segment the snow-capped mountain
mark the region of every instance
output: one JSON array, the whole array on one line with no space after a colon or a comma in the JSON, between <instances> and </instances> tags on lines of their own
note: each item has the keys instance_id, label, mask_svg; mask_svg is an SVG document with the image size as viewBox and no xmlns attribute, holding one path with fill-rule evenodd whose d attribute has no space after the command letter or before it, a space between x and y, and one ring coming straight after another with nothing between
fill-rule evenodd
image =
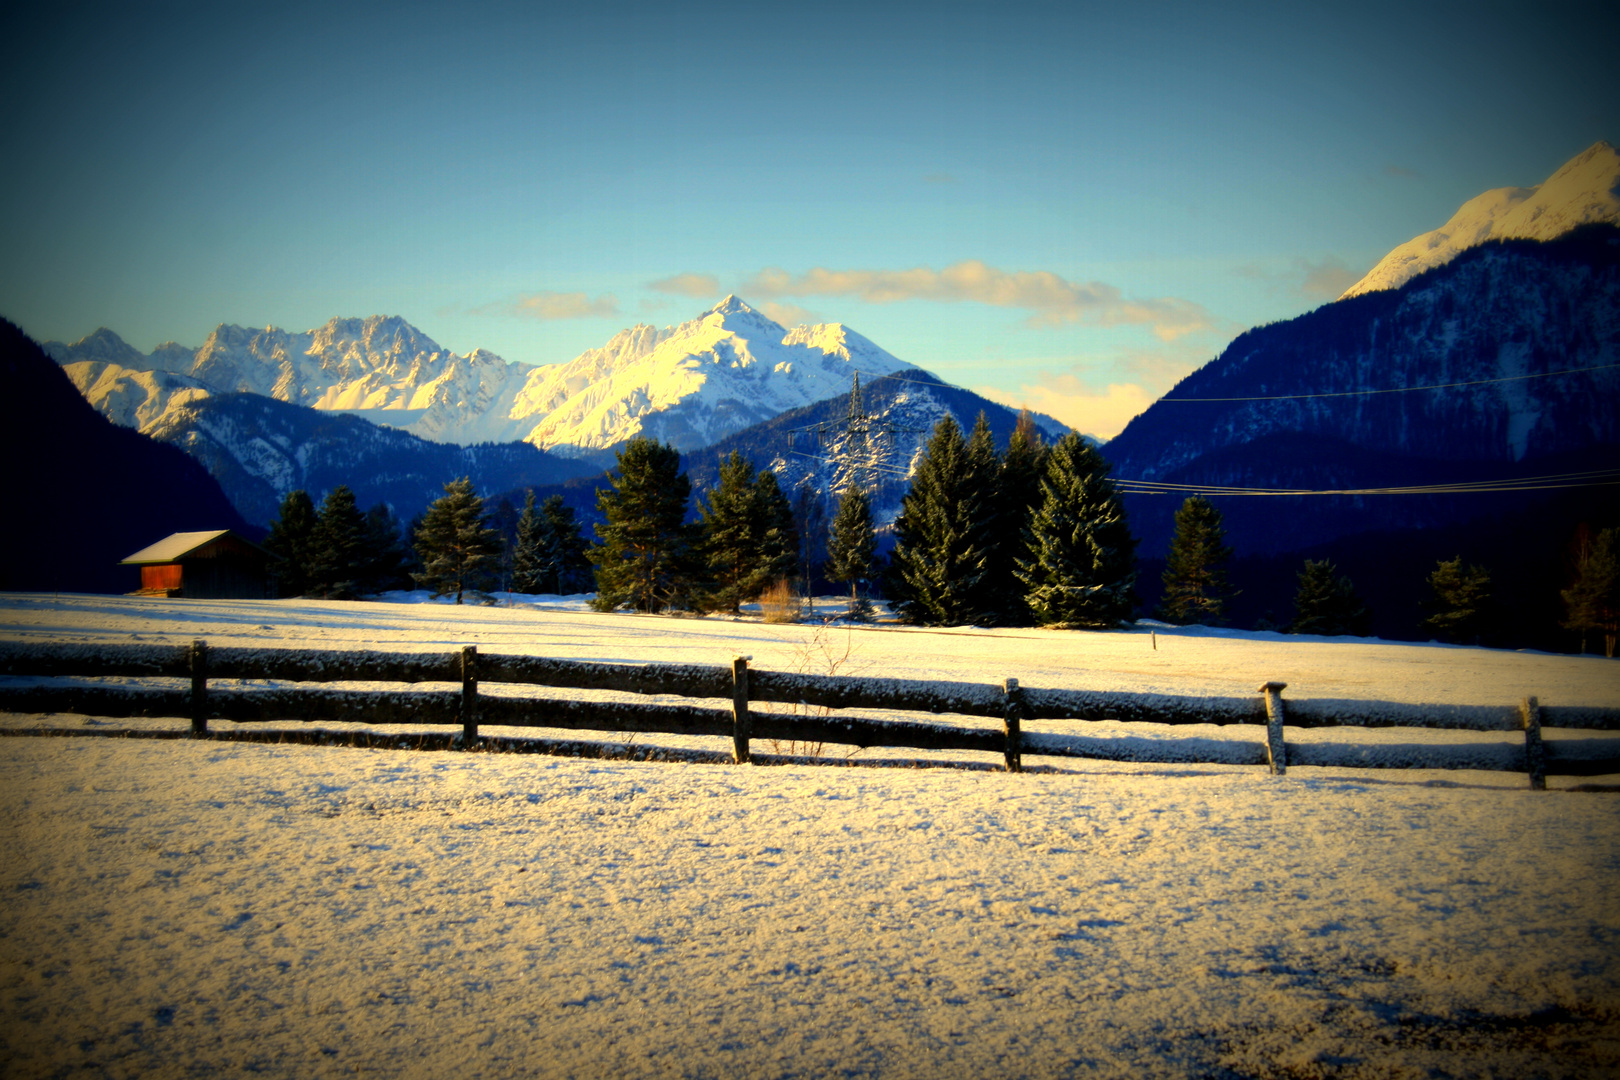
<instances>
[{"instance_id":1,"label":"snow-capped mountain","mask_svg":"<svg viewBox=\"0 0 1620 1080\"><path fill-rule=\"evenodd\" d=\"M1450 261L1463 251L1491 240L1512 239L1550 240L1578 226L1595 222L1620 224L1620 154L1608 142L1600 141L1563 165L1543 183L1532 187L1492 189L1466 202L1447 223L1437 230L1422 234L1390 251L1371 271L1342 295L1341 299L1365 293L1395 288L1421 273Z\"/></svg>"},{"instance_id":2,"label":"snow-capped mountain","mask_svg":"<svg viewBox=\"0 0 1620 1080\"><path fill-rule=\"evenodd\" d=\"M1337 301L1293 320L1250 330L1134 420L1103 449L1121 478L1208 487L1332 490L1438 485L1601 468L1620 445L1620 227L1587 225L1550 242L1511 240L1481 245L1397 288ZM1240 499L1222 504L1235 545L1256 552L1283 551L1363 530L1448 524L1510 505L1503 497L1415 493L1402 496ZM1166 541L1177 498L1139 495L1131 505L1132 521L1151 551Z\"/></svg>"},{"instance_id":3,"label":"snow-capped mountain","mask_svg":"<svg viewBox=\"0 0 1620 1080\"><path fill-rule=\"evenodd\" d=\"M400 317L337 319L305 333L220 325L196 351L169 342L145 357L105 328L72 345L52 341L45 346L93 405L115 422L149 432L175 425L171 412L209 394L248 392L320 410L352 413L432 440L463 445L521 440L559 453L590 457L640 433L669 441L679 449L694 449L779 413L845 392L856 370L874 376L912 367L839 323L785 329L732 296L692 321L671 327L635 326L567 363L539 367L506 361L484 350L454 355Z\"/></svg>"},{"instance_id":4,"label":"snow-capped mountain","mask_svg":"<svg viewBox=\"0 0 1620 1080\"><path fill-rule=\"evenodd\" d=\"M682 451L699 448L783 412L847 392L855 372L871 377L914 368L839 323L785 329L734 296L730 296L695 320L660 331L644 324L619 333L603 348L588 351L569 363L533 371L517 403L527 416L543 417L523 438L537 446L562 453L604 450L639 434L667 441Z\"/></svg>"},{"instance_id":5,"label":"snow-capped mountain","mask_svg":"<svg viewBox=\"0 0 1620 1080\"><path fill-rule=\"evenodd\" d=\"M96 408L118 423L150 432L171 421L170 411L206 395L246 392L321 410L351 412L441 441L469 443L515 439L507 416L533 365L511 364L482 349L461 356L445 350L402 318L375 316L365 319L333 319L320 328L301 333L220 325L197 350L167 342L145 357L105 328L72 345L50 342L44 346Z\"/></svg>"}]
</instances>

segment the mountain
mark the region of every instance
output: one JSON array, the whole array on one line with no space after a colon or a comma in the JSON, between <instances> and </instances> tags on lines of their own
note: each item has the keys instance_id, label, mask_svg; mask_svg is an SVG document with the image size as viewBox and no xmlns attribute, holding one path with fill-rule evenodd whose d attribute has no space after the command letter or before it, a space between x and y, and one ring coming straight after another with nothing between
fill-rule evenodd
<instances>
[{"instance_id":1,"label":"mountain","mask_svg":"<svg viewBox=\"0 0 1620 1080\"><path fill-rule=\"evenodd\" d=\"M409 520L442 494L445 482L468 476L478 491L487 493L554 484L598 471L588 463L551 454L523 442L477 444L467 447L438 443L352 415L311 409L251 393L208 395L169 409L149 430L153 438L178 446L208 470L247 519L266 526L277 516L282 498L293 489L306 489L317 503L337 484L349 485L362 509L385 501L399 517Z\"/></svg>"},{"instance_id":2,"label":"mountain","mask_svg":"<svg viewBox=\"0 0 1620 1080\"><path fill-rule=\"evenodd\" d=\"M259 330L221 324L195 351L169 342L145 357L106 328L70 345L50 341L44 346L96 408L118 423L147 431L163 424L170 409L212 394L250 393L323 411L354 413L440 441L464 443L521 439L524 428L509 415L533 365L512 364L480 348L461 356L444 349L401 317L375 316L365 319L337 318L314 330L296 334L271 327Z\"/></svg>"},{"instance_id":3,"label":"mountain","mask_svg":"<svg viewBox=\"0 0 1620 1080\"><path fill-rule=\"evenodd\" d=\"M482 349L461 355L448 352L402 318L337 319L303 334L222 325L195 351L169 343L145 357L105 328L74 344L47 343L46 348L95 407L116 422L148 432L175 426L168 413L211 395L246 392L326 412L348 412L440 442L463 445L521 440L557 453L598 460L638 433L670 442L681 450L695 449L772 416L848 390L854 372L879 375L911 367L840 323L785 329L734 296L694 319L673 327L635 326L567 363L540 367L508 362Z\"/></svg>"},{"instance_id":4,"label":"mountain","mask_svg":"<svg viewBox=\"0 0 1620 1080\"><path fill-rule=\"evenodd\" d=\"M1501 241L1479 246L1397 288L1336 301L1295 319L1248 331L1129 424L1104 450L1120 479L1194 485L1335 490L1437 484L1538 475L1587 462L1586 469L1607 465L1598 448L1620 446L1620 228L1591 224L1554 241ZM1236 543L1258 552L1287 551L1356 531L1443 523L1492 496L1424 495L1298 499L1235 499L1229 522ZM1165 542L1175 499L1140 495L1133 500L1133 521L1148 546Z\"/></svg>"},{"instance_id":5,"label":"mountain","mask_svg":"<svg viewBox=\"0 0 1620 1080\"><path fill-rule=\"evenodd\" d=\"M252 538L262 535L243 519L205 468L178 449L113 424L93 410L41 348L10 323L0 319L0 383L8 401L24 403L0 428L0 454L8 464L8 527L0 531L0 589L123 592L139 587L135 569L116 565L119 560L173 532L232 529Z\"/></svg>"},{"instance_id":6,"label":"mountain","mask_svg":"<svg viewBox=\"0 0 1620 1080\"><path fill-rule=\"evenodd\" d=\"M566 453L609 449L638 434L666 441L683 451L694 450L783 412L847 392L855 372L871 377L914 368L841 324L801 326L790 332L733 295L694 320L662 331L641 325L620 333L602 349L590 350L569 363L535 371L520 397L520 409L545 418L524 437L536 445Z\"/></svg>"},{"instance_id":7,"label":"mountain","mask_svg":"<svg viewBox=\"0 0 1620 1080\"><path fill-rule=\"evenodd\" d=\"M1370 272L1342 295L1341 299L1375 291L1396 288L1425 271L1447 263L1463 251L1492 240L1509 239L1551 240L1578 226L1596 222L1620 224L1620 152L1602 140L1566 163L1542 184L1525 188L1502 188L1488 191L1465 203L1444 226L1415 238L1389 252Z\"/></svg>"},{"instance_id":8,"label":"mountain","mask_svg":"<svg viewBox=\"0 0 1620 1080\"><path fill-rule=\"evenodd\" d=\"M1103 449L1119 480L1183 486L1165 494L1127 493L1126 506L1143 560L1143 595L1151 607L1175 512L1186 493L1205 491L1225 516L1229 541L1239 556L1232 581L1246 592L1231 614L1240 625L1260 616L1286 622L1299 559L1331 557L1363 587L1374 614L1374 632L1391 637L1426 637L1419 627L1425 578L1437 561L1462 555L1495 571L1504 620L1516 628L1501 639L1522 646L1569 648L1557 625L1558 589L1567 585L1564 550L1577 526L1620 526L1620 257L1620 227L1586 225L1553 241L1510 240L1479 245L1393 289L1343 299L1292 320L1250 330L1148 409ZM1221 487L1365 493L1247 496L1218 493Z\"/></svg>"}]
</instances>

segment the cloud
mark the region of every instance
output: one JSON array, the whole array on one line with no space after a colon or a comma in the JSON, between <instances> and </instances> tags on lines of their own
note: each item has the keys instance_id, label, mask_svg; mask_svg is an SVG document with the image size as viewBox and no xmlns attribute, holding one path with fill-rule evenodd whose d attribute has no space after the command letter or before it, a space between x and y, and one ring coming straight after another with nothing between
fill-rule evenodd
<instances>
[{"instance_id":1,"label":"cloud","mask_svg":"<svg viewBox=\"0 0 1620 1080\"><path fill-rule=\"evenodd\" d=\"M759 305L759 310L778 323L789 328L801 325L813 325L824 321L820 315L791 303L780 303L773 301L762 301Z\"/></svg>"},{"instance_id":2,"label":"cloud","mask_svg":"<svg viewBox=\"0 0 1620 1080\"><path fill-rule=\"evenodd\" d=\"M717 295L720 291L719 279L713 275L685 272L661 280L649 283L647 287L656 291L702 299Z\"/></svg>"},{"instance_id":3,"label":"cloud","mask_svg":"<svg viewBox=\"0 0 1620 1080\"><path fill-rule=\"evenodd\" d=\"M1087 386L1076 376L1045 374L1037 384L1021 386L1019 393L1011 393L990 387L975 387L975 392L1013 408L1026 408L1051 415L1076 430L1103 439L1115 437L1135 417L1152 404L1156 397L1140 385L1132 383L1112 383L1100 391Z\"/></svg>"},{"instance_id":4,"label":"cloud","mask_svg":"<svg viewBox=\"0 0 1620 1080\"><path fill-rule=\"evenodd\" d=\"M545 321L578 318L617 316L619 312L617 300L612 294L603 294L592 300L584 293L537 292L519 295L509 300L492 303L473 309L471 313L477 315L497 314Z\"/></svg>"},{"instance_id":5,"label":"cloud","mask_svg":"<svg viewBox=\"0 0 1620 1080\"><path fill-rule=\"evenodd\" d=\"M1312 263L1304 259L1296 260L1296 268L1305 272L1299 288L1304 295L1332 300L1336 299L1364 276L1351 269L1341 260L1333 256L1329 256L1318 263Z\"/></svg>"},{"instance_id":6,"label":"cloud","mask_svg":"<svg viewBox=\"0 0 1620 1080\"><path fill-rule=\"evenodd\" d=\"M912 300L943 302L969 302L1030 311L1029 325L1048 326L1079 322L1100 325L1145 325L1163 341L1215 327L1214 317L1200 305L1180 298L1126 299L1118 288L1101 282L1074 283L1048 271L1002 271L977 260L965 260L938 271L924 267L900 271L843 271L815 268L796 277L779 268L763 269L741 287L747 294L766 297L809 296L853 296L870 303L884 304Z\"/></svg>"}]
</instances>

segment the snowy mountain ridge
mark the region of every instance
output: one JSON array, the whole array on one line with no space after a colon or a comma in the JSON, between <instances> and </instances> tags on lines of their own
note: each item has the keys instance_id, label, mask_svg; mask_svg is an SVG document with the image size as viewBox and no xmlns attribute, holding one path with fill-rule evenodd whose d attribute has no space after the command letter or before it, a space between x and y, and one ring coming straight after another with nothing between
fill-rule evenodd
<instances>
[{"instance_id":1,"label":"snowy mountain ridge","mask_svg":"<svg viewBox=\"0 0 1620 1080\"><path fill-rule=\"evenodd\" d=\"M1489 190L1465 203L1441 228L1422 234L1390 251L1364 277L1345 292L1339 299L1398 287L1423 272L1451 261L1463 251L1495 239L1551 240L1580 225L1596 222L1620 224L1620 151L1601 140L1560 167L1544 183L1526 188L1508 187Z\"/></svg>"},{"instance_id":2,"label":"snowy mountain ridge","mask_svg":"<svg viewBox=\"0 0 1620 1080\"><path fill-rule=\"evenodd\" d=\"M692 321L661 329L640 323L567 363L541 366L511 362L480 348L464 355L452 354L401 317L338 318L305 333L220 325L196 351L169 342L145 356L105 328L73 344L50 342L44 346L90 402L116 423L150 433L175 424L170 412L209 394L251 393L323 411L351 413L440 442L468 445L483 442L527 441L539 448L579 456L606 450L640 433L670 441L680 450L694 449L766 418L846 391L855 370L874 376L912 367L839 323L785 329L732 295Z\"/></svg>"}]
</instances>

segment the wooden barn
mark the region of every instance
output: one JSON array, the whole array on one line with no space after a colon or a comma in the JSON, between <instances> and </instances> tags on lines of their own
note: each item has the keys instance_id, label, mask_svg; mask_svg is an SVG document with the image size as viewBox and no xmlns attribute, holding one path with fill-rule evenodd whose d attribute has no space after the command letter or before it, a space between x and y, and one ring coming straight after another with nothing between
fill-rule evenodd
<instances>
[{"instance_id":1,"label":"wooden barn","mask_svg":"<svg viewBox=\"0 0 1620 1080\"><path fill-rule=\"evenodd\" d=\"M176 533L127 557L119 564L140 566L141 588L131 595L177 597L204 599L261 599L273 597L271 582L271 563L277 558L264 549L228 530Z\"/></svg>"}]
</instances>

